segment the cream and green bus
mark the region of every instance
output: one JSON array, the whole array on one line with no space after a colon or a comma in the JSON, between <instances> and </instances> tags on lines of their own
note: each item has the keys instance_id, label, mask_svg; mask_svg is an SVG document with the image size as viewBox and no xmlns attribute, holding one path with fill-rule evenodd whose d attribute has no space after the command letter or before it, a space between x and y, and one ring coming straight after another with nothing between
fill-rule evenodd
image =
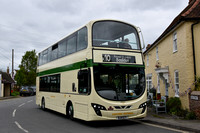
<instances>
[{"instance_id":1,"label":"cream and green bus","mask_svg":"<svg viewBox=\"0 0 200 133\"><path fill-rule=\"evenodd\" d=\"M43 110L48 109L64 114L71 119L75 118L87 121L102 120L117 120L135 118L145 118L147 111L146 103L147 97L147 92L145 88L145 75L144 71L145 67L144 65L141 45L138 28L130 24L116 20L97 20L90 22L78 30L39 53L38 58L38 62L36 84L37 89L36 92L36 104L40 106Z\"/></svg>"}]
</instances>

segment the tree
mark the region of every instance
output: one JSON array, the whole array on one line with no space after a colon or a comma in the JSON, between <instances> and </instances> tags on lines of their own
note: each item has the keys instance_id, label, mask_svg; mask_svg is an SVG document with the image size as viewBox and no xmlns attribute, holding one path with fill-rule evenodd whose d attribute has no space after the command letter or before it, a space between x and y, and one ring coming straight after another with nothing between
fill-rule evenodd
<instances>
[{"instance_id":1,"label":"tree","mask_svg":"<svg viewBox=\"0 0 200 133\"><path fill-rule=\"evenodd\" d=\"M22 55L22 60L20 65L19 66L20 69L17 72L15 76L15 80L17 81L17 85L21 86L25 86L34 85L36 84L36 77L37 61L37 56L35 50L31 50L33 51L27 51L23 57Z\"/></svg>"}]
</instances>

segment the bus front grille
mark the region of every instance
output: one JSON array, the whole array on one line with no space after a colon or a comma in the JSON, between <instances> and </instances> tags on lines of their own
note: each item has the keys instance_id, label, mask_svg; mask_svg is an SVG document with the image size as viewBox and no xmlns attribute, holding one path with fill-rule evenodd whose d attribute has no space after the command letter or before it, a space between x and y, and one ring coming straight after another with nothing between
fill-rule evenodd
<instances>
[{"instance_id":1,"label":"bus front grille","mask_svg":"<svg viewBox=\"0 0 200 133\"><path fill-rule=\"evenodd\" d=\"M114 106L115 109L129 109L133 106L129 105L127 106Z\"/></svg>"}]
</instances>

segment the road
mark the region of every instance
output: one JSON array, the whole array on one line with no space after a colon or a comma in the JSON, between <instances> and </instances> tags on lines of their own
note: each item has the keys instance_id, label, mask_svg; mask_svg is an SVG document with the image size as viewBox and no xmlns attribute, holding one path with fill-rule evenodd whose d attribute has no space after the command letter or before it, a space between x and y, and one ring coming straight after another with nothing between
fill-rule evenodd
<instances>
[{"instance_id":1,"label":"road","mask_svg":"<svg viewBox=\"0 0 200 133\"><path fill-rule=\"evenodd\" d=\"M143 133L147 132L150 133L173 133L184 132L182 131L165 127L161 127L153 124L149 124L138 121L127 120L125 121L110 121L88 122L77 120L72 121L66 118L65 115L52 111L48 110L43 112L35 103L35 96L30 97L24 97L13 99L4 100L0 100L0 133L134 133L132 132Z\"/></svg>"}]
</instances>

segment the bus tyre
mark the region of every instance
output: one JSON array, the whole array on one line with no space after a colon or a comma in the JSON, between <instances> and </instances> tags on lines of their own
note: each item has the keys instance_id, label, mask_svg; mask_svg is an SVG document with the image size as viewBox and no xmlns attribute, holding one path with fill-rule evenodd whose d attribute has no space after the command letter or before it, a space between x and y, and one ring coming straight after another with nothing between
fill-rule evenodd
<instances>
[{"instance_id":1,"label":"bus tyre","mask_svg":"<svg viewBox=\"0 0 200 133\"><path fill-rule=\"evenodd\" d=\"M44 112L46 108L45 107L45 100L46 99L42 98L41 104L41 108Z\"/></svg>"},{"instance_id":2,"label":"bus tyre","mask_svg":"<svg viewBox=\"0 0 200 133\"><path fill-rule=\"evenodd\" d=\"M67 112L68 117L72 120L74 119L73 114L74 116L74 112L73 105L71 103L68 107Z\"/></svg>"}]
</instances>

